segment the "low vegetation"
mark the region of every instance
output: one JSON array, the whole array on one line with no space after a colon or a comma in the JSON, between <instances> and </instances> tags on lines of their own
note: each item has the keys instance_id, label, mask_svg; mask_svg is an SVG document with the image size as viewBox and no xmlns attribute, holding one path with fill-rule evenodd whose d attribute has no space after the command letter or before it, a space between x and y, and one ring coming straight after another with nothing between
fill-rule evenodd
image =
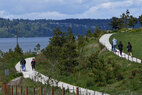
<instances>
[{"instance_id":1,"label":"low vegetation","mask_svg":"<svg viewBox=\"0 0 142 95\"><path fill-rule=\"evenodd\" d=\"M54 32L54 36L50 39L50 43L43 51L42 49L42 54L36 57L37 62L38 64L36 67L37 70L51 78L54 78L71 84L90 89L107 93L114 95L120 94L124 94L128 95L133 93L138 94L142 92L141 86L142 86L142 80L141 74L142 76L142 69L141 71L142 65L140 64L134 63L126 60L122 58L118 57L111 52L110 52L103 46L98 42L98 40L102 33L102 31L98 30L96 30L96 32L92 34L91 32L87 31L87 35L85 36L80 35L76 38L72 35L71 30L69 30L67 35L63 33L60 29L56 29Z\"/></svg>"},{"instance_id":2,"label":"low vegetation","mask_svg":"<svg viewBox=\"0 0 142 95\"><path fill-rule=\"evenodd\" d=\"M22 57L26 58L27 57L33 56L33 54L31 53L23 53L22 49L18 46L20 45L17 45L14 51L10 49L8 52L4 53L1 51L0 54L0 77L1 75L0 80L0 87L2 83L5 82L7 83L8 82L13 79L19 77L17 76L22 76L22 73L17 73L16 68L15 70L15 66L21 58ZM6 69L9 70L9 75L7 76L5 75L5 71Z\"/></svg>"}]
</instances>

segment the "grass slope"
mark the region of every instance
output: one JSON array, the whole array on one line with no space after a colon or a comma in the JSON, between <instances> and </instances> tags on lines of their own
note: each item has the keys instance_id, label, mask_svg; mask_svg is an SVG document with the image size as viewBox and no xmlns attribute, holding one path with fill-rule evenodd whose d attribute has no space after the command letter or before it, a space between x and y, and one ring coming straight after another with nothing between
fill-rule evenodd
<instances>
[{"instance_id":1,"label":"grass slope","mask_svg":"<svg viewBox=\"0 0 142 95\"><path fill-rule=\"evenodd\" d=\"M128 42L130 42L132 46L132 50L133 56L137 57L138 58L142 59L142 30L140 29L136 29L136 30L131 31L133 32L123 32L117 33L111 36L110 41L111 42L113 41L111 40L115 37L118 41L119 44L119 41L122 41L123 45L123 52L127 53L127 46Z\"/></svg>"},{"instance_id":2,"label":"grass slope","mask_svg":"<svg viewBox=\"0 0 142 95\"><path fill-rule=\"evenodd\" d=\"M16 68L15 70L15 66L19 61L20 59L21 61L21 56L16 56L18 57L14 57L8 58L9 57L5 58L0 58L0 77L1 75L0 80L0 86L1 86L3 82L8 82L13 79L21 75L21 73L17 73ZM23 57L26 58L33 56L33 54L27 54L29 53L25 54L24 53ZM5 76L5 69L9 69L9 76Z\"/></svg>"},{"instance_id":3,"label":"grass slope","mask_svg":"<svg viewBox=\"0 0 142 95\"><path fill-rule=\"evenodd\" d=\"M57 80L63 81L69 83L73 85L75 85L86 88L98 91L102 91L106 93L113 94L111 95L123 94L127 95L132 94L137 94L142 93L142 87L141 89L142 84L142 80L141 74L142 76L142 69L141 71L142 65L140 64L134 63L126 60L115 55L111 52L110 52L96 41L95 42L93 38L92 40L89 40L89 42L85 44L85 45L82 49L82 53L80 57L84 60L86 60L86 62L85 61L82 61L80 65L76 68L83 68L81 69L75 73L74 73L69 76L63 76L58 73L60 72L54 72L54 78L59 79ZM115 80L117 79L113 79L109 80L110 82L111 83L101 87L98 87L94 80L94 78L90 77L92 73L90 73L90 69L88 69L86 64L87 60L85 59L88 57L92 54L96 52L98 50L100 50L99 54L105 56L104 58L105 62L108 62L109 60L118 66L119 70L119 71L123 76L124 78L120 81ZM42 55L38 56L37 56L39 63L36 69L40 72L48 76L49 72L51 72L52 65L51 67L51 65L52 63ZM135 74L133 77L132 72L135 72ZM111 69L113 69L112 68L108 68ZM109 63L108 66L109 67ZM40 64L41 63L43 64Z\"/></svg>"}]
</instances>

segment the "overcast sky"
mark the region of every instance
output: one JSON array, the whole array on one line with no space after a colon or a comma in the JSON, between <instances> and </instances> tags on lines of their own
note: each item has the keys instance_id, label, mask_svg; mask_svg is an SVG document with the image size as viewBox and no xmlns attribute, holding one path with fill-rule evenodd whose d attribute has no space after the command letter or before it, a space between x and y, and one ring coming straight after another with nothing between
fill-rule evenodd
<instances>
[{"instance_id":1,"label":"overcast sky","mask_svg":"<svg viewBox=\"0 0 142 95\"><path fill-rule=\"evenodd\" d=\"M110 18L114 16L118 17L128 9L133 16L137 17L142 14L142 0L0 0L0 17L6 18L10 18L10 19L14 18L33 19L58 19L77 18L86 18L99 19Z\"/></svg>"}]
</instances>

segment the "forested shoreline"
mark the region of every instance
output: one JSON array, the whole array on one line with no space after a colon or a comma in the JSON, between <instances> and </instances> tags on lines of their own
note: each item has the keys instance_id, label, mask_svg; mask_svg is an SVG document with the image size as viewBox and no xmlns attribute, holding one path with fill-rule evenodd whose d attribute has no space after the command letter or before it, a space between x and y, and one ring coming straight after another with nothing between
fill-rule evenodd
<instances>
[{"instance_id":1,"label":"forested shoreline","mask_svg":"<svg viewBox=\"0 0 142 95\"><path fill-rule=\"evenodd\" d=\"M53 36L53 30L57 28L60 28L63 32L67 32L68 27L72 28L73 34L75 35L82 34L80 35L85 35L87 30L92 30L90 31L94 32L94 29L97 27L103 30L108 30L110 27L109 22L110 24L110 19L74 19L56 20L52 20L40 19L36 20L20 19L12 19L14 20L0 18L0 38L2 38L7 37L5 38L12 37L16 37L17 33L19 37L49 37Z\"/></svg>"}]
</instances>

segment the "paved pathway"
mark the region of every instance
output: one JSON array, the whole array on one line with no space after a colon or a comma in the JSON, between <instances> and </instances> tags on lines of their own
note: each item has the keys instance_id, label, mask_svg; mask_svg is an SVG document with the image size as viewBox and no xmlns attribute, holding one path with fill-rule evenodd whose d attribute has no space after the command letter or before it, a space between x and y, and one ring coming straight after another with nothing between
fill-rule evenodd
<instances>
[{"instance_id":1,"label":"paved pathway","mask_svg":"<svg viewBox=\"0 0 142 95\"><path fill-rule=\"evenodd\" d=\"M37 72L38 71L33 70L32 72L31 64L32 58L28 58L24 60L26 60L26 71L24 72L22 71L24 79L25 78L29 78L33 80L34 81L38 81L44 83L42 84L46 84L48 79L50 79L48 77L42 74ZM49 81L50 85L55 86L57 86L61 88L64 87L65 89L69 89L70 92L76 92L76 90L77 86L71 85L67 83L61 82L56 83L57 80L52 79L53 81L54 82L50 81L50 83ZM79 87L79 91L80 95L110 95L108 94L103 94L103 93L91 90ZM18 72L21 72L20 67L20 62L18 62L15 67Z\"/></svg>"},{"instance_id":2,"label":"paved pathway","mask_svg":"<svg viewBox=\"0 0 142 95\"><path fill-rule=\"evenodd\" d=\"M99 40L99 42L105 46L109 51L112 51L112 47L109 41L109 39L112 34L104 34ZM141 60L137 58L130 56L129 57L126 53L122 53L122 57L120 54L118 49L117 48L117 52L114 52L115 54L128 60L131 61L139 63L141 63Z\"/></svg>"}]
</instances>

